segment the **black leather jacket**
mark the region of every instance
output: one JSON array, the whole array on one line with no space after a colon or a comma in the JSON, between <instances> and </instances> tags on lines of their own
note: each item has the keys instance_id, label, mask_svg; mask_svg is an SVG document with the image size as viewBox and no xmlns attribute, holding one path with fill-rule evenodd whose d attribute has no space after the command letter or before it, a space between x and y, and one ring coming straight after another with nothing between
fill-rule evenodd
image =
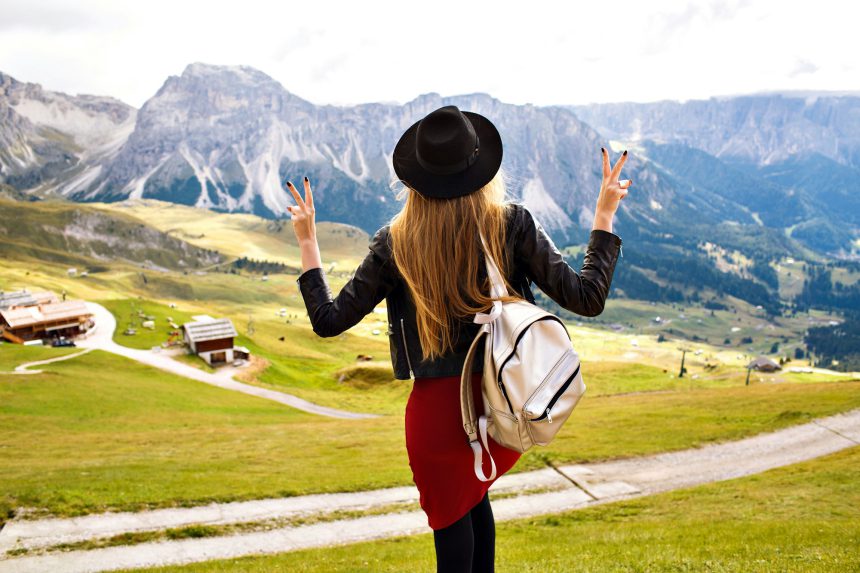
<instances>
[{"instance_id":1,"label":"black leather jacket","mask_svg":"<svg viewBox=\"0 0 860 573\"><path fill-rule=\"evenodd\" d=\"M416 325L416 312L405 283L394 265L390 245L389 226L385 225L376 232L369 245L370 252L334 300L322 268L309 269L300 275L297 280L314 332L321 337L335 337L356 324L382 301L386 300L391 361L396 379L460 375L468 349L481 326L471 322L459 323L454 333L454 350L435 360L423 361ZM566 262L541 225L522 203L512 203L506 237L506 253L510 258L508 280L527 301L536 302L529 287L532 281L548 296L565 309L583 316L598 316L603 310L622 243L620 236L603 230L592 230L580 275L576 273ZM483 350L481 346L475 358L473 372L483 370ZM486 276L481 252L482 278Z\"/></svg>"}]
</instances>

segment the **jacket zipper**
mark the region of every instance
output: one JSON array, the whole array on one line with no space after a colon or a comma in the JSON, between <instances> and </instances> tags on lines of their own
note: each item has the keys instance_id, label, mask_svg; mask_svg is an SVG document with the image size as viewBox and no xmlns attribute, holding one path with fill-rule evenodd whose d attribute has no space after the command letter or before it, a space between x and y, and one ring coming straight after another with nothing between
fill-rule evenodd
<instances>
[{"instance_id":1,"label":"jacket zipper","mask_svg":"<svg viewBox=\"0 0 860 573\"><path fill-rule=\"evenodd\" d=\"M404 346L404 352L407 360L408 368L409 366L410 377L414 379L414 374L411 363L408 351L407 340L406 340L404 324L404 320L401 316L400 320L401 328L401 332L403 340Z\"/></svg>"},{"instance_id":2,"label":"jacket zipper","mask_svg":"<svg viewBox=\"0 0 860 573\"><path fill-rule=\"evenodd\" d=\"M561 396L567 389L580 370L581 363L577 367L573 373L564 383L559 389L548 403L543 414L536 418L531 419L530 421L539 421L547 417L549 423L552 423L552 418L550 412L551 409Z\"/></svg>"}]
</instances>

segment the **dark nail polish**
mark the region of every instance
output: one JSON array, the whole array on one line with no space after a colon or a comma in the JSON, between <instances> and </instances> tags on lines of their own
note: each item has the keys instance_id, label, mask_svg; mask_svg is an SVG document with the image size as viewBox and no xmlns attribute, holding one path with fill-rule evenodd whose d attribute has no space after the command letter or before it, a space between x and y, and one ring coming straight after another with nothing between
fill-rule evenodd
<instances>
[{"instance_id":1,"label":"dark nail polish","mask_svg":"<svg viewBox=\"0 0 860 573\"><path fill-rule=\"evenodd\" d=\"M286 183L289 187L293 187L292 183L289 181L286 182Z\"/></svg>"},{"instance_id":2,"label":"dark nail polish","mask_svg":"<svg viewBox=\"0 0 860 573\"><path fill-rule=\"evenodd\" d=\"M627 151L626 149L623 153L623 155L627 156L625 155L627 155Z\"/></svg>"},{"instance_id":3,"label":"dark nail polish","mask_svg":"<svg viewBox=\"0 0 860 573\"><path fill-rule=\"evenodd\" d=\"M605 148L603 147L601 147L601 152L604 153L605 153Z\"/></svg>"},{"instance_id":4,"label":"dark nail polish","mask_svg":"<svg viewBox=\"0 0 860 573\"><path fill-rule=\"evenodd\" d=\"M305 182L308 182L309 180L307 176L305 176L304 179Z\"/></svg>"}]
</instances>

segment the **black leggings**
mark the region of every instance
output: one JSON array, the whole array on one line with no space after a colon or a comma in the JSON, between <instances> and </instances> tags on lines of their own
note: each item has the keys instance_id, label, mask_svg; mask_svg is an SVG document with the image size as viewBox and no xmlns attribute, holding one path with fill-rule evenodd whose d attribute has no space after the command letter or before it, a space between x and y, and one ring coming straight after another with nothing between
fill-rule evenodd
<instances>
[{"instance_id":1,"label":"black leggings","mask_svg":"<svg viewBox=\"0 0 860 573\"><path fill-rule=\"evenodd\" d=\"M433 531L437 562L437 573L492 573L494 569L495 537L495 524L488 494L479 503L459 520L448 527Z\"/></svg>"}]
</instances>

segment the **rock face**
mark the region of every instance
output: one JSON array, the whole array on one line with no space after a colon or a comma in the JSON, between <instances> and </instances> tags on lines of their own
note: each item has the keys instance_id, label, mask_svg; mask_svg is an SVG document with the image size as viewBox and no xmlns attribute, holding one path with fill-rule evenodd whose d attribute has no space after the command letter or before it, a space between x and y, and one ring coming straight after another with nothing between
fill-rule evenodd
<instances>
[{"instance_id":1,"label":"rock face","mask_svg":"<svg viewBox=\"0 0 860 573\"><path fill-rule=\"evenodd\" d=\"M129 197L157 198L194 206L229 211L247 211L271 217L283 217L294 200L283 185L288 178L298 181L306 174L315 181L320 217L354 224L371 231L397 210L392 184L397 182L389 158L397 139L406 128L435 108L452 103L491 118L501 131L505 142L505 169L512 177L511 196L525 201L545 222L548 228L564 237L575 228L589 225L600 182L600 135L566 109L508 105L483 94L446 98L431 93L402 106L373 104L350 107L316 106L290 93L268 76L250 67L220 67L192 63L179 77L171 77L138 113L135 129L119 151L104 164L100 175L67 193L80 200L117 200Z\"/></svg>"},{"instance_id":2,"label":"rock face","mask_svg":"<svg viewBox=\"0 0 860 573\"><path fill-rule=\"evenodd\" d=\"M0 72L0 182L20 190L26 190L37 193L56 192L63 194L72 193L88 184L118 151L134 128L136 113L134 108L112 98L86 95L72 96L45 90L38 84L20 82Z\"/></svg>"},{"instance_id":3,"label":"rock face","mask_svg":"<svg viewBox=\"0 0 860 573\"><path fill-rule=\"evenodd\" d=\"M787 92L772 94L714 98L684 102L664 101L649 103L625 103L593 104L569 107L583 120L608 137L629 140L649 139L659 143L677 143L699 149L727 161L765 165L780 163L798 156L818 154L844 165L860 169L860 94L846 95L821 93Z\"/></svg>"}]
</instances>

